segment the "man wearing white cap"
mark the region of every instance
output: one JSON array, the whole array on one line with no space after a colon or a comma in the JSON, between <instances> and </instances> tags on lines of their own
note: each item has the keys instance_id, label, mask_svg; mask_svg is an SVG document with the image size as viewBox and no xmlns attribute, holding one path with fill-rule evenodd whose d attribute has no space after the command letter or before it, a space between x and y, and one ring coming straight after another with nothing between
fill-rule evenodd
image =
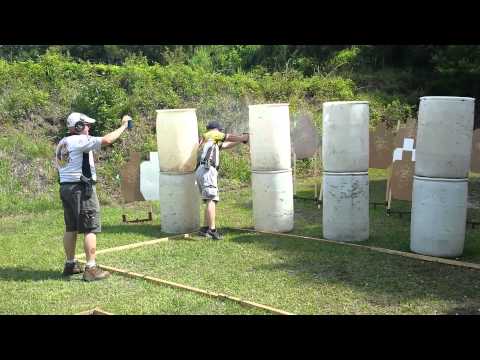
<instances>
[{"instance_id":1,"label":"man wearing white cap","mask_svg":"<svg viewBox=\"0 0 480 360\"><path fill-rule=\"evenodd\" d=\"M110 276L108 272L102 270L96 266L96 233L101 232L100 209L95 187L96 179L96 173L94 164L93 151L99 151L102 145L110 145L117 140L127 127L130 116L126 115L121 119L122 124L118 129L102 137L89 136L90 129L95 120L82 113L74 112L67 117L66 124L70 134L60 141L55 152L56 163L60 179L60 195L64 210L65 231L63 241L67 260L62 275L67 276L83 272L83 280L88 281L100 280ZM83 270L74 257L78 232L84 233L84 246L87 262Z\"/></svg>"}]
</instances>

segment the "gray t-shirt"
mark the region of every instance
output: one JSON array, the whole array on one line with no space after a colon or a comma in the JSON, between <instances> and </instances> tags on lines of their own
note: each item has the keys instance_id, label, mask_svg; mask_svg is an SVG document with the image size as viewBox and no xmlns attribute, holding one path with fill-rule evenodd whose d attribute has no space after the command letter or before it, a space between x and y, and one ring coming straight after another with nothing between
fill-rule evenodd
<instances>
[{"instance_id":1,"label":"gray t-shirt","mask_svg":"<svg viewBox=\"0 0 480 360\"><path fill-rule=\"evenodd\" d=\"M69 182L80 182L80 178L82 174L82 169L83 153L89 153L89 163L93 181L96 181L96 173L94 163L93 155L92 151L100 151L101 145L102 137L95 137L87 135L72 135L62 139L57 146L55 154L56 164L60 177L60 183Z\"/></svg>"}]
</instances>

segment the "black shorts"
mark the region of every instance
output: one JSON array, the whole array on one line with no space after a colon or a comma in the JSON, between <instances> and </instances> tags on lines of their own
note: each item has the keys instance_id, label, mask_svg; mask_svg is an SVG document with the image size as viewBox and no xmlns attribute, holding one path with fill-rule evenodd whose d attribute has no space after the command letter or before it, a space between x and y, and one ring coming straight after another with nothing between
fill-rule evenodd
<instances>
[{"instance_id":1,"label":"black shorts","mask_svg":"<svg viewBox=\"0 0 480 360\"><path fill-rule=\"evenodd\" d=\"M81 233L97 233L101 232L100 208L96 192L95 184L93 187L91 198L85 199L84 183L66 183L64 184L60 184L60 195L64 210L64 219L67 233L77 231Z\"/></svg>"}]
</instances>

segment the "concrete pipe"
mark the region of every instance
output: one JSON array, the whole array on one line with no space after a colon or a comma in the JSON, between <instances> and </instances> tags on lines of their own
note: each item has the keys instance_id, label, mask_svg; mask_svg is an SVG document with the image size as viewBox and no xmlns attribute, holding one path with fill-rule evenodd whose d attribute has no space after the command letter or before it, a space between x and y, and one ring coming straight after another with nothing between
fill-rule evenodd
<instances>
[{"instance_id":1,"label":"concrete pipe","mask_svg":"<svg viewBox=\"0 0 480 360\"><path fill-rule=\"evenodd\" d=\"M291 169L291 148L290 127L289 104L264 104L249 106L249 123L251 166L253 170L264 171L286 170Z\"/></svg>"},{"instance_id":2,"label":"concrete pipe","mask_svg":"<svg viewBox=\"0 0 480 360\"><path fill-rule=\"evenodd\" d=\"M323 238L331 240L350 242L362 241L368 239L369 235L369 185L368 172L352 173L335 173L323 172Z\"/></svg>"},{"instance_id":3,"label":"concrete pipe","mask_svg":"<svg viewBox=\"0 0 480 360\"><path fill-rule=\"evenodd\" d=\"M254 225L256 230L272 232L286 232L292 230L294 226L294 210L292 170L280 170L278 171L252 171L252 187L253 205Z\"/></svg>"},{"instance_id":4,"label":"concrete pipe","mask_svg":"<svg viewBox=\"0 0 480 360\"><path fill-rule=\"evenodd\" d=\"M323 118L322 151L323 169L328 172L339 172L343 173L368 171L369 161L369 106L367 101L340 101L338 102L329 102L323 103Z\"/></svg>"},{"instance_id":5,"label":"concrete pipe","mask_svg":"<svg viewBox=\"0 0 480 360\"><path fill-rule=\"evenodd\" d=\"M467 178L470 167L474 114L475 99L462 97L422 97L419 104L416 156L415 175L424 177L445 178Z\"/></svg>"},{"instance_id":6,"label":"concrete pipe","mask_svg":"<svg viewBox=\"0 0 480 360\"><path fill-rule=\"evenodd\" d=\"M200 223L200 198L198 190L195 184L195 173L169 173L161 172L159 176L159 194L161 218L161 227L163 232L171 234L177 234L190 232L198 230Z\"/></svg>"},{"instance_id":7,"label":"concrete pipe","mask_svg":"<svg viewBox=\"0 0 480 360\"><path fill-rule=\"evenodd\" d=\"M156 126L157 138L157 144L159 156L159 164L161 172L168 172L187 173L195 171L198 145L198 130L197 119L195 109L169 109L167 110L157 110Z\"/></svg>"},{"instance_id":8,"label":"concrete pipe","mask_svg":"<svg viewBox=\"0 0 480 360\"><path fill-rule=\"evenodd\" d=\"M414 176L412 202L410 247L413 252L426 255L444 257L457 257L462 254L464 246L467 212L468 179L453 179L431 178Z\"/></svg>"}]
</instances>

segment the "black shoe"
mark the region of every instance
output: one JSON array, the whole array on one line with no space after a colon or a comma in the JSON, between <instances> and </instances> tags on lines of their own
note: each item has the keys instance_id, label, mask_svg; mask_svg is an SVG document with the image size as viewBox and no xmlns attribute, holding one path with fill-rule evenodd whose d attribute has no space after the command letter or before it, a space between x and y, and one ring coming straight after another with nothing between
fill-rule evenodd
<instances>
[{"instance_id":1,"label":"black shoe","mask_svg":"<svg viewBox=\"0 0 480 360\"><path fill-rule=\"evenodd\" d=\"M65 263L64 270L62 275L65 276L70 276L76 274L78 274L84 272L84 268L76 261L73 263Z\"/></svg>"},{"instance_id":2,"label":"black shoe","mask_svg":"<svg viewBox=\"0 0 480 360\"><path fill-rule=\"evenodd\" d=\"M207 225L206 227L201 227L199 231L199 235L205 237L207 236L208 229Z\"/></svg>"},{"instance_id":3,"label":"black shoe","mask_svg":"<svg viewBox=\"0 0 480 360\"><path fill-rule=\"evenodd\" d=\"M222 236L218 233L217 229L214 230L208 229L207 233L207 237L210 238L217 240L223 239L222 238Z\"/></svg>"}]
</instances>

